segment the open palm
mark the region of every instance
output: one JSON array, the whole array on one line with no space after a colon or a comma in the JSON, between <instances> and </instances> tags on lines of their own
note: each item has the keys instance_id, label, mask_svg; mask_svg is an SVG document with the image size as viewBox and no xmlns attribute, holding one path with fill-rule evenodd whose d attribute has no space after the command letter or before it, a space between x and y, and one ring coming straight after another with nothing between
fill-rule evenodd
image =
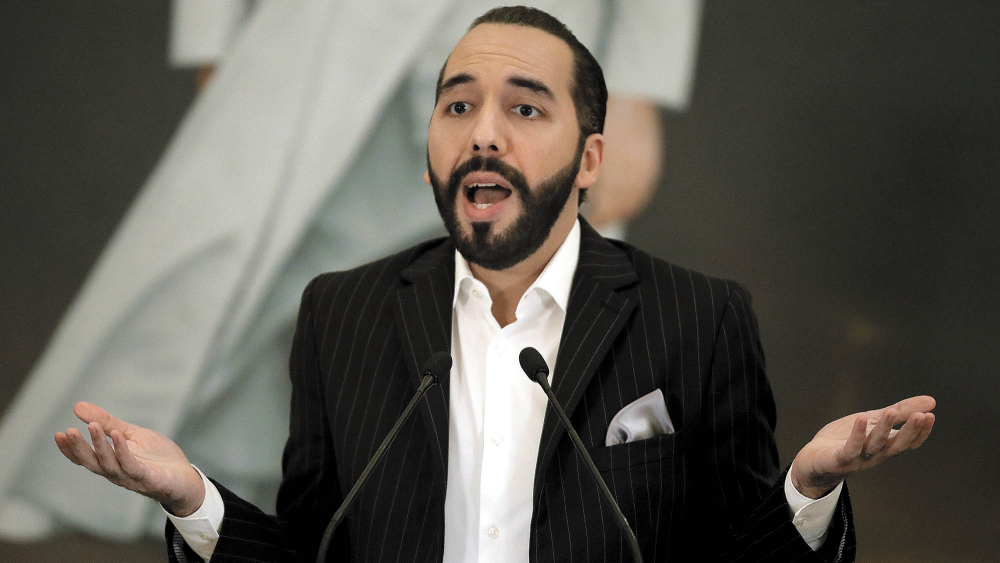
<instances>
[{"instance_id":1,"label":"open palm","mask_svg":"<svg viewBox=\"0 0 1000 563\"><path fill-rule=\"evenodd\" d=\"M935 417L930 411L935 407L935 400L927 395L909 398L885 408L849 415L827 424L815 436L796 456L793 465L792 480L795 487L806 496L813 498L821 497L850 475L873 466L904 451L917 448L925 441L933 428Z\"/></svg>"},{"instance_id":2,"label":"open palm","mask_svg":"<svg viewBox=\"0 0 1000 563\"><path fill-rule=\"evenodd\" d=\"M154 499L176 515L185 516L197 510L204 498L204 485L200 475L191 465L180 447L162 434L121 420L101 408L86 402L78 402L74 408L74 413L87 424L93 446L76 427L55 434L55 441L61 452L72 461L120 486ZM112 438L110 444L105 436Z\"/></svg>"}]
</instances>

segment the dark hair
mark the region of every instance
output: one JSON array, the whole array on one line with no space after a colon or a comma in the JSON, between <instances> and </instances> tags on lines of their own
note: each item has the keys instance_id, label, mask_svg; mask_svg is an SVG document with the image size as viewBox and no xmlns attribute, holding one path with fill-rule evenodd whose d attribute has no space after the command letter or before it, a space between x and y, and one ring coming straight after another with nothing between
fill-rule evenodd
<instances>
[{"instance_id":1,"label":"dark hair","mask_svg":"<svg viewBox=\"0 0 1000 563\"><path fill-rule=\"evenodd\" d=\"M608 94L601 67L589 51L564 24L550 14L536 8L521 6L505 6L492 9L476 19L470 26L470 30L482 24L518 25L542 30L562 40L570 47L574 60L574 66L570 90L576 113L581 134L581 145L591 133L603 133ZM439 73L436 90L435 101L439 97L447 60Z\"/></svg>"}]
</instances>

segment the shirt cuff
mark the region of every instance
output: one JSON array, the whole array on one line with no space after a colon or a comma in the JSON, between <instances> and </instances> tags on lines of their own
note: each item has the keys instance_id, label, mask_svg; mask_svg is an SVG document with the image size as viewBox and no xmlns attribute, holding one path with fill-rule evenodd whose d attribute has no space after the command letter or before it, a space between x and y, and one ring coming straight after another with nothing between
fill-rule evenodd
<instances>
[{"instance_id":1,"label":"shirt cuff","mask_svg":"<svg viewBox=\"0 0 1000 563\"><path fill-rule=\"evenodd\" d=\"M843 481L828 494L818 499L812 499L801 494L794 486L791 479L792 470L790 468L786 475L784 486L785 496L791 510L793 523L800 534L813 551L818 550L824 543L827 537L829 526L836 508L843 486Z\"/></svg>"},{"instance_id":2,"label":"shirt cuff","mask_svg":"<svg viewBox=\"0 0 1000 563\"><path fill-rule=\"evenodd\" d=\"M219 538L219 531L224 515L224 504L217 488L196 466L192 465L199 473L205 486L206 495L202 505L193 513L186 517L178 517L161 508L188 545L207 563L211 558Z\"/></svg>"},{"instance_id":3,"label":"shirt cuff","mask_svg":"<svg viewBox=\"0 0 1000 563\"><path fill-rule=\"evenodd\" d=\"M171 25L169 40L169 61L175 67L192 67L210 63L217 63L226 51L239 29L246 5L245 0L215 0L207 2L203 0L174 0L172 4Z\"/></svg>"}]
</instances>

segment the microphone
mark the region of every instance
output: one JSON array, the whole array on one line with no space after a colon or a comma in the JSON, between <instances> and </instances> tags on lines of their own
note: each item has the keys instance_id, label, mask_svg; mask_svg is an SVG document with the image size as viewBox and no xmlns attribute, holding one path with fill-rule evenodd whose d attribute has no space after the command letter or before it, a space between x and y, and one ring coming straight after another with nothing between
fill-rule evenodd
<instances>
[{"instance_id":1,"label":"microphone","mask_svg":"<svg viewBox=\"0 0 1000 563\"><path fill-rule=\"evenodd\" d=\"M334 532L343 519L363 485L398 433L415 408L417 403L425 394L429 388L438 383L439 379L449 373L452 365L452 358L447 352L437 352L426 362L421 372L422 380L416 392L382 442L358 479L352 487L331 519L323 535L316 559L316 563L324 563L331 539Z\"/></svg>"},{"instance_id":2,"label":"microphone","mask_svg":"<svg viewBox=\"0 0 1000 563\"><path fill-rule=\"evenodd\" d=\"M604 498L611 508L617 524L627 539L634 561L642 563L643 560L636 537L621 510L571 422L557 399L548 382L549 368L540 353L534 347L526 347L519 353L519 363L529 379L539 384L547 395L549 402L561 420L576 449L595 480Z\"/></svg>"}]
</instances>

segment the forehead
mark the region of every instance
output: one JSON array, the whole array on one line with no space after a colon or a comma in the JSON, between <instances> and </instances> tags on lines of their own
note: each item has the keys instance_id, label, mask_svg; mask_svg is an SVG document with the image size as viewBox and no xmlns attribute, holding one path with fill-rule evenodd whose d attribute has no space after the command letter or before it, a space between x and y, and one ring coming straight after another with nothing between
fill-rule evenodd
<instances>
[{"instance_id":1,"label":"forehead","mask_svg":"<svg viewBox=\"0 0 1000 563\"><path fill-rule=\"evenodd\" d=\"M468 32L458 43L449 56L443 75L444 80L460 73L467 73L482 81L493 78L504 79L512 75L523 75L543 81L559 98L561 93L568 96L573 64L572 51L563 40L540 29L516 25L481 24Z\"/></svg>"}]
</instances>

